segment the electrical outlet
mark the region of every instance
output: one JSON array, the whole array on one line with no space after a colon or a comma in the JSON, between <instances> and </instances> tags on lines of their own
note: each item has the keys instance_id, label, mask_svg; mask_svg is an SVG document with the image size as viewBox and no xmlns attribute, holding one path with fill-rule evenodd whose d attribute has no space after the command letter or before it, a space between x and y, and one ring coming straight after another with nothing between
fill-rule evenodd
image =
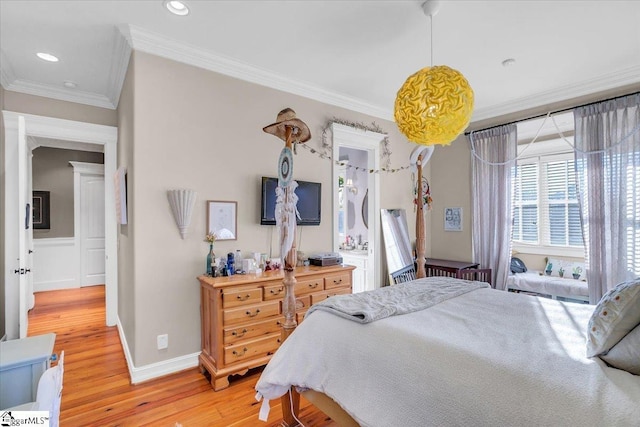
<instances>
[{"instance_id":1,"label":"electrical outlet","mask_svg":"<svg viewBox=\"0 0 640 427\"><path fill-rule=\"evenodd\" d=\"M168 334L157 335L157 346L158 350L167 349L168 347Z\"/></svg>"}]
</instances>

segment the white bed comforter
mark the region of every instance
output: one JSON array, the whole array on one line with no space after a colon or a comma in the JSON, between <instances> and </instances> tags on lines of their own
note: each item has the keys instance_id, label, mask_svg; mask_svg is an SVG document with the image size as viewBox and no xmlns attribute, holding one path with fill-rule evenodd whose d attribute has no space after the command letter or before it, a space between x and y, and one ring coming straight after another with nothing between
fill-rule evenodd
<instances>
[{"instance_id":1,"label":"white bed comforter","mask_svg":"<svg viewBox=\"0 0 640 427\"><path fill-rule=\"evenodd\" d=\"M585 331L593 306L568 303L487 289L479 289L440 303L427 309L366 324L359 324L320 310L309 316L283 344L266 367L255 388L266 399L278 399L293 385L325 393L336 401L363 426L636 426L640 426L640 377L606 366L601 360L585 358Z\"/></svg>"}]
</instances>

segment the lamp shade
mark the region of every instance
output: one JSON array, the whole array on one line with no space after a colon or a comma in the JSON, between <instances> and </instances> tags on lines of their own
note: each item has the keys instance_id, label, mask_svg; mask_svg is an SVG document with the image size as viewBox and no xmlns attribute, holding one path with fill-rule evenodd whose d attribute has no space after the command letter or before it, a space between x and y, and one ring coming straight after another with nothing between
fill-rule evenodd
<instances>
[{"instance_id":1,"label":"lamp shade","mask_svg":"<svg viewBox=\"0 0 640 427\"><path fill-rule=\"evenodd\" d=\"M394 117L400 131L411 141L419 144L430 145L440 144L449 145L469 124L473 110L474 94L468 82L461 73L447 66L434 66L424 68L409 76L397 94L394 111Z\"/></svg>"}]
</instances>

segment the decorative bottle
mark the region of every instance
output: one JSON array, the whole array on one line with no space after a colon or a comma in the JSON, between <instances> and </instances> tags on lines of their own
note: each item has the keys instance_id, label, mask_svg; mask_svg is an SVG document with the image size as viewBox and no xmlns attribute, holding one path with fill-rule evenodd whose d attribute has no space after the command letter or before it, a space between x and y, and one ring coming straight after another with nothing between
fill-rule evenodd
<instances>
[{"instance_id":1,"label":"decorative bottle","mask_svg":"<svg viewBox=\"0 0 640 427\"><path fill-rule=\"evenodd\" d=\"M233 252L229 252L227 255L227 271L229 276L234 275L235 273L235 257Z\"/></svg>"},{"instance_id":2,"label":"decorative bottle","mask_svg":"<svg viewBox=\"0 0 640 427\"><path fill-rule=\"evenodd\" d=\"M207 255L206 262L206 273L208 276L212 276L213 274L212 266L214 261L215 261L215 254L213 250L213 245L211 242L209 252Z\"/></svg>"}]
</instances>

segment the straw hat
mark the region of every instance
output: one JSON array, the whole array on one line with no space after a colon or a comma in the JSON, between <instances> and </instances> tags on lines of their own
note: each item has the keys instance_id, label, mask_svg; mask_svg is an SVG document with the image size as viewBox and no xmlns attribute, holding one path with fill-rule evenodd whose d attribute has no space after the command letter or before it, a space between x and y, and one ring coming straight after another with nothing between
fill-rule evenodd
<instances>
[{"instance_id":1,"label":"straw hat","mask_svg":"<svg viewBox=\"0 0 640 427\"><path fill-rule=\"evenodd\" d=\"M286 108L278 113L276 122L263 128L264 132L272 134L286 141L286 134L285 127L289 126L294 128L294 142L303 143L309 140L311 136L308 126L301 120L297 118L295 111L290 108Z\"/></svg>"}]
</instances>

